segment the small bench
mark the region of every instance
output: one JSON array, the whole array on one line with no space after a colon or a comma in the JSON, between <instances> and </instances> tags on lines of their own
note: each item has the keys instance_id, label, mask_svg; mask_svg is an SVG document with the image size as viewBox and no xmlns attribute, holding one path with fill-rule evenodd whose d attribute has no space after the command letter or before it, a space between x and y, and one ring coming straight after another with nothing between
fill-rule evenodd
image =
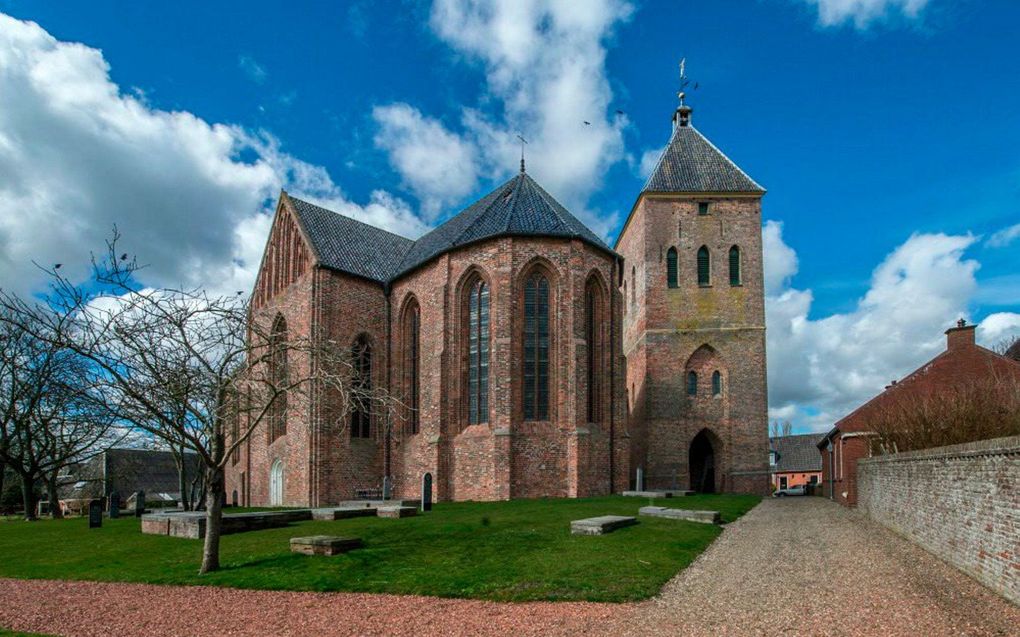
<instances>
[{"instance_id":1,"label":"small bench","mask_svg":"<svg viewBox=\"0 0 1020 637\"><path fill-rule=\"evenodd\" d=\"M395 519L415 516L417 513L417 508L409 506L383 506L377 508L377 516L381 518L388 518Z\"/></svg>"},{"instance_id":2,"label":"small bench","mask_svg":"<svg viewBox=\"0 0 1020 637\"><path fill-rule=\"evenodd\" d=\"M703 511L672 508L653 506L647 506L639 509L639 514L647 516L690 521L709 524L721 524L721 516L719 512L715 511Z\"/></svg>"},{"instance_id":3,"label":"small bench","mask_svg":"<svg viewBox=\"0 0 1020 637\"><path fill-rule=\"evenodd\" d=\"M344 553L362 547L362 540L358 538L318 535L314 536L290 538L290 548L292 552L313 555L331 556Z\"/></svg>"},{"instance_id":4,"label":"small bench","mask_svg":"<svg viewBox=\"0 0 1020 637\"><path fill-rule=\"evenodd\" d=\"M625 527L637 524L636 518L631 516L608 515L572 521L571 524L571 533L575 535L602 535L616 530Z\"/></svg>"},{"instance_id":5,"label":"small bench","mask_svg":"<svg viewBox=\"0 0 1020 637\"><path fill-rule=\"evenodd\" d=\"M332 521L358 517L375 516L377 512L377 507L337 507L333 508L321 508L312 510L312 519L320 521Z\"/></svg>"}]
</instances>

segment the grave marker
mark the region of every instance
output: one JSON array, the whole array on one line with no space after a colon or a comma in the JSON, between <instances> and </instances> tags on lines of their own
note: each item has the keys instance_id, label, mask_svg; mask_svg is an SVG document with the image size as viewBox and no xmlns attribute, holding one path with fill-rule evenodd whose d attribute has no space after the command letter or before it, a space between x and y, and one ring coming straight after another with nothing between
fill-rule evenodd
<instances>
[{"instance_id":1,"label":"grave marker","mask_svg":"<svg viewBox=\"0 0 1020 637\"><path fill-rule=\"evenodd\" d=\"M95 499L90 501L89 506L89 528L101 528L102 524L103 509L101 500Z\"/></svg>"},{"instance_id":2,"label":"grave marker","mask_svg":"<svg viewBox=\"0 0 1020 637\"><path fill-rule=\"evenodd\" d=\"M115 519L119 518L120 512L120 496L118 491L114 491L110 494L109 501L109 516L111 519Z\"/></svg>"},{"instance_id":3,"label":"grave marker","mask_svg":"<svg viewBox=\"0 0 1020 637\"><path fill-rule=\"evenodd\" d=\"M135 495L135 517L141 517L145 510L145 490L138 490Z\"/></svg>"},{"instance_id":4,"label":"grave marker","mask_svg":"<svg viewBox=\"0 0 1020 637\"><path fill-rule=\"evenodd\" d=\"M421 494L421 510L424 512L431 511L432 507L432 476L430 472L426 472L422 477Z\"/></svg>"}]
</instances>

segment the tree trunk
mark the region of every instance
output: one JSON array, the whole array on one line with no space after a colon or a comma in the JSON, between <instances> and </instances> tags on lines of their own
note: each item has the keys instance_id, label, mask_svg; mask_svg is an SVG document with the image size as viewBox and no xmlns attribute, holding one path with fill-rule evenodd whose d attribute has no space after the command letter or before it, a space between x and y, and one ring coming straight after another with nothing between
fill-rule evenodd
<instances>
[{"instance_id":1,"label":"tree trunk","mask_svg":"<svg viewBox=\"0 0 1020 637\"><path fill-rule=\"evenodd\" d=\"M23 474L19 474L22 482L23 504L25 511L25 521L33 521L37 520L35 495L33 490L34 482L31 477Z\"/></svg>"},{"instance_id":2,"label":"tree trunk","mask_svg":"<svg viewBox=\"0 0 1020 637\"><path fill-rule=\"evenodd\" d=\"M58 470L54 470L52 474L46 478L47 489L48 493L51 519L63 519L62 509L59 505L58 494Z\"/></svg>"},{"instance_id":3,"label":"tree trunk","mask_svg":"<svg viewBox=\"0 0 1020 637\"><path fill-rule=\"evenodd\" d=\"M223 496L225 485L224 470L220 467L206 469L207 478L206 483L206 531L204 543L203 558L200 574L211 572L219 569L219 550L222 518Z\"/></svg>"},{"instance_id":4,"label":"tree trunk","mask_svg":"<svg viewBox=\"0 0 1020 637\"><path fill-rule=\"evenodd\" d=\"M192 510L190 503L191 500L189 496L185 466L183 458L175 454L175 460L177 464L179 482L180 502L183 510L188 511Z\"/></svg>"}]
</instances>

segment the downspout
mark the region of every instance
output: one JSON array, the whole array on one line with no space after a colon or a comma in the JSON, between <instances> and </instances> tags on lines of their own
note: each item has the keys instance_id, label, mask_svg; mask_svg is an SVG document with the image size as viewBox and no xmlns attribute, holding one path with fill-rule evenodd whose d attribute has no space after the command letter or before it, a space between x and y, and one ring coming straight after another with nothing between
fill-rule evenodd
<instances>
[{"instance_id":1,"label":"downspout","mask_svg":"<svg viewBox=\"0 0 1020 637\"><path fill-rule=\"evenodd\" d=\"M609 341L610 361L610 416L609 439L609 494L612 495L614 491L615 465L614 459L615 453L615 393L616 389L615 378L615 326L615 291L617 287L617 268L620 257L614 257L611 272L611 284L609 292L610 302L610 337Z\"/></svg>"},{"instance_id":2,"label":"downspout","mask_svg":"<svg viewBox=\"0 0 1020 637\"><path fill-rule=\"evenodd\" d=\"M385 298L386 316L386 327L385 331L386 345L386 388L387 394L391 393L392 348L391 329L391 288L389 282L383 284L383 290ZM384 459L383 476L384 482L390 477L391 465L391 417L387 400L384 419Z\"/></svg>"}]
</instances>

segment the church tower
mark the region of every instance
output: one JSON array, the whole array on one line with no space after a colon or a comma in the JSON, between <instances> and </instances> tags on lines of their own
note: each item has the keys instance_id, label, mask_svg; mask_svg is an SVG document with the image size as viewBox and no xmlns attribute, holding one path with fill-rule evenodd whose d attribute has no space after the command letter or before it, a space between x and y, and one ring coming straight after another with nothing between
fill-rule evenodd
<instances>
[{"instance_id":1,"label":"church tower","mask_svg":"<svg viewBox=\"0 0 1020 637\"><path fill-rule=\"evenodd\" d=\"M761 200L765 190L738 167L692 125L692 109L684 103L681 92L681 102L674 114L672 137L636 201L615 246L625 260L621 288L624 300L623 349L627 362L627 402L631 443L631 478L642 469L645 489L691 489L701 492L768 493L767 402Z\"/></svg>"}]
</instances>

